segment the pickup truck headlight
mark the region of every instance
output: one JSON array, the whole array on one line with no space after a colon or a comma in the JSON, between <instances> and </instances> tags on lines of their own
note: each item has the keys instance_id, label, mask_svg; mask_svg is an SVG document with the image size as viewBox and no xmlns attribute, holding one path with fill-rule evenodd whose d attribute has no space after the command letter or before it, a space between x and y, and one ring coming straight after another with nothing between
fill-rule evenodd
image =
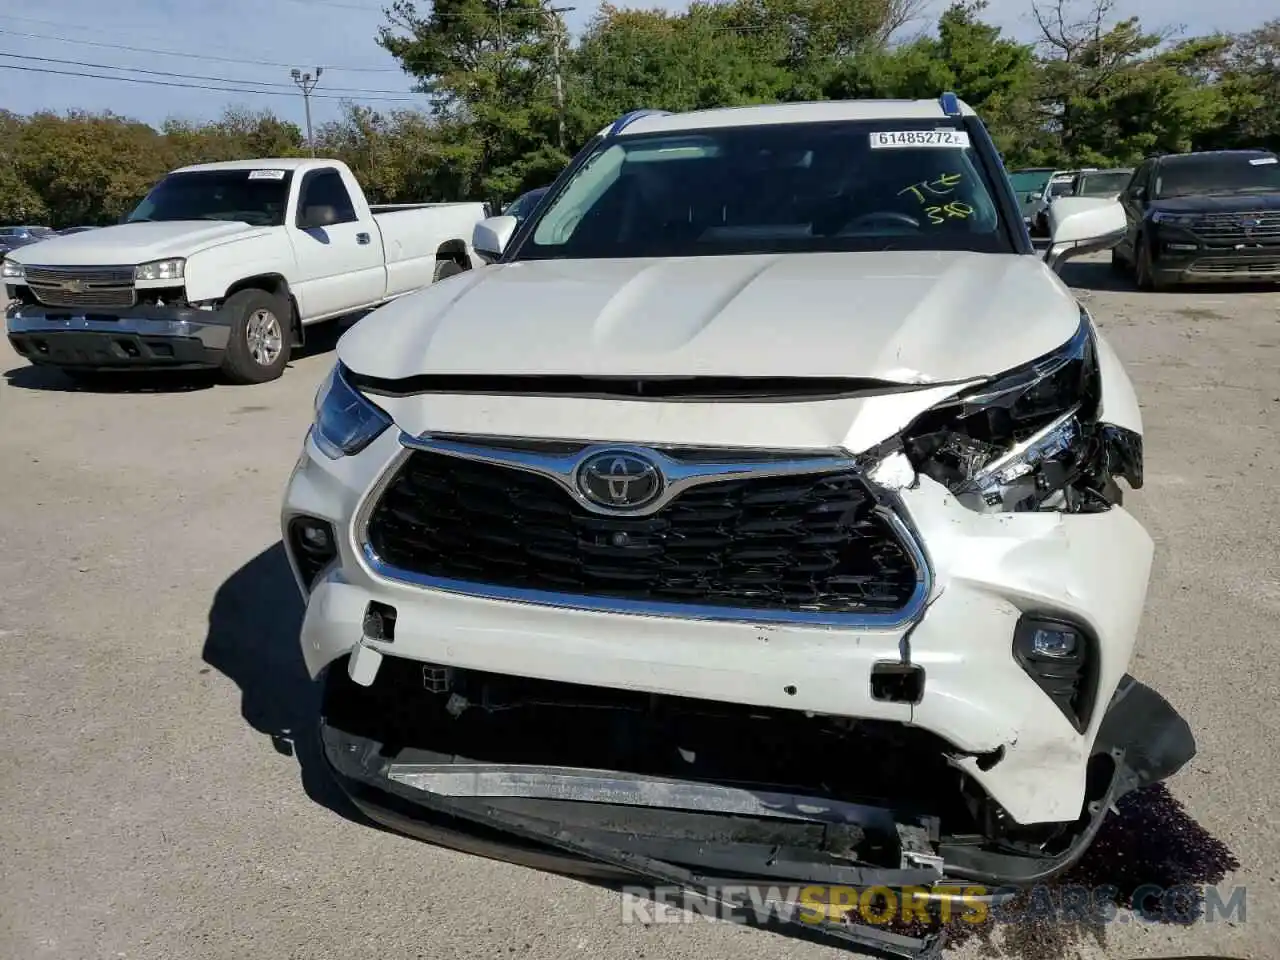
<instances>
[{"instance_id":1,"label":"pickup truck headlight","mask_svg":"<svg viewBox=\"0 0 1280 960\"><path fill-rule=\"evenodd\" d=\"M1024 366L1011 370L926 412L900 434L901 446L915 470L948 487L964 505L985 512L1061 509L1074 510L1105 509L1119 497L1111 474L1127 476L1133 486L1141 486L1141 437L1114 427L1100 428L1096 419L1100 397L1100 380L1091 326L1082 310L1080 328L1064 346Z\"/></svg>"},{"instance_id":2,"label":"pickup truck headlight","mask_svg":"<svg viewBox=\"0 0 1280 960\"><path fill-rule=\"evenodd\" d=\"M312 436L318 448L332 460L358 453L375 440L392 422L388 415L348 384L342 365L337 364L321 386L316 397L316 416L312 432Z\"/></svg>"},{"instance_id":3,"label":"pickup truck headlight","mask_svg":"<svg viewBox=\"0 0 1280 960\"><path fill-rule=\"evenodd\" d=\"M185 258L171 258L140 264L135 269L135 280L142 281L179 280L184 278Z\"/></svg>"},{"instance_id":4,"label":"pickup truck headlight","mask_svg":"<svg viewBox=\"0 0 1280 960\"><path fill-rule=\"evenodd\" d=\"M25 270L23 265L16 262L6 259L0 262L0 278L7 280L25 280Z\"/></svg>"}]
</instances>

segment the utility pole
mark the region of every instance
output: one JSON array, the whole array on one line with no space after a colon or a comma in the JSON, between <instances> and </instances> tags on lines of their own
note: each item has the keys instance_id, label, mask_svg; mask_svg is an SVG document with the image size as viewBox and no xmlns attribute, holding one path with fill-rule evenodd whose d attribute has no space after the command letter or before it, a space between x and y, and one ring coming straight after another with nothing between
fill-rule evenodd
<instances>
[{"instance_id":1,"label":"utility pole","mask_svg":"<svg viewBox=\"0 0 1280 960\"><path fill-rule=\"evenodd\" d=\"M561 64L561 48L564 37L564 25L559 15L576 10L574 6L554 7L544 8L552 20L553 40L553 65L558 124L558 146L563 151L565 147L565 101L563 79Z\"/></svg>"},{"instance_id":2,"label":"utility pole","mask_svg":"<svg viewBox=\"0 0 1280 960\"><path fill-rule=\"evenodd\" d=\"M291 78L303 92L306 123L307 142L310 155L314 157L315 153L310 106L310 96L312 91L318 83L323 72L323 67L316 66L314 75L309 72L305 73L296 68L291 70Z\"/></svg>"}]
</instances>

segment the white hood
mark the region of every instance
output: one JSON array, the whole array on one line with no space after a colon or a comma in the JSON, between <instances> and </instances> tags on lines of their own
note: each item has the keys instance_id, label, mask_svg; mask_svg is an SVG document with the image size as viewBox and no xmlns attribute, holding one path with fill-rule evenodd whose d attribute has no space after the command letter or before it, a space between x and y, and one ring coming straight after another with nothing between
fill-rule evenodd
<instances>
[{"instance_id":1,"label":"white hood","mask_svg":"<svg viewBox=\"0 0 1280 960\"><path fill-rule=\"evenodd\" d=\"M836 253L659 259L527 261L481 268L409 295L367 316L343 336L337 348L340 361L363 375L394 379L423 374L659 376L864 377L899 382L955 381L998 373L1031 360L1066 342L1079 326L1079 310L1072 294L1040 260L1031 256L943 252L894 251L879 253Z\"/></svg>"},{"instance_id":2,"label":"white hood","mask_svg":"<svg viewBox=\"0 0 1280 960\"><path fill-rule=\"evenodd\" d=\"M127 223L46 240L14 251L10 256L13 261L30 266L73 266L130 265L174 257L188 257L202 249L224 242L265 232L262 228L239 222L196 220Z\"/></svg>"}]
</instances>

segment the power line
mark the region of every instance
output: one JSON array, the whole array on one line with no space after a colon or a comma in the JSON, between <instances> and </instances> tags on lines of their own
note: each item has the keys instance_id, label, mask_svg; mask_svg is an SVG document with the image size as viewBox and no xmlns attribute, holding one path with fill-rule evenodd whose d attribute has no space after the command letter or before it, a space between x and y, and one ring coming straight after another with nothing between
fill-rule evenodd
<instances>
[{"instance_id":1,"label":"power line","mask_svg":"<svg viewBox=\"0 0 1280 960\"><path fill-rule=\"evenodd\" d=\"M292 97L296 94L281 90L268 90L186 83L137 77L114 76L62 70L50 68L0 64L0 70L5 70L93 79L130 82L138 84L245 94ZM423 99L412 97L370 97L366 99L378 102L389 102L422 103ZM352 100L352 97L333 94L312 94L313 97L338 100Z\"/></svg>"},{"instance_id":2,"label":"power line","mask_svg":"<svg viewBox=\"0 0 1280 960\"><path fill-rule=\"evenodd\" d=\"M99 70L116 70L153 76L190 80L210 81L218 83L243 84L273 88L290 88L293 84L265 81L259 81L242 78L231 78L161 71L110 64L92 63L55 58L31 56L23 54L0 52L0 57L43 63L48 63ZM349 88L330 88L334 93L402 96L409 92L404 90Z\"/></svg>"},{"instance_id":3,"label":"power line","mask_svg":"<svg viewBox=\"0 0 1280 960\"><path fill-rule=\"evenodd\" d=\"M0 28L0 34L18 37L25 39L48 40L59 42L187 59L261 66L291 68L291 64L283 62L217 56L151 48L79 39L45 34L21 32ZM379 72L402 73L402 69L395 67L378 68L354 66L341 66L326 64L327 69L332 71L355 72Z\"/></svg>"}]
</instances>

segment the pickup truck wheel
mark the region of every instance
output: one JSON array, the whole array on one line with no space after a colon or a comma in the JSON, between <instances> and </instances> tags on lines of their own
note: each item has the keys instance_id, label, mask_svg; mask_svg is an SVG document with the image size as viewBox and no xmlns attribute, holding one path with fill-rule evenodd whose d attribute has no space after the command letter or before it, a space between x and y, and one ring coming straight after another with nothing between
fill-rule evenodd
<instances>
[{"instance_id":1,"label":"pickup truck wheel","mask_svg":"<svg viewBox=\"0 0 1280 960\"><path fill-rule=\"evenodd\" d=\"M246 384L270 381L280 377L290 357L291 345L288 330L290 312L286 302L264 290L246 289L233 294L223 307L233 318L227 347L222 366L223 373L233 382Z\"/></svg>"},{"instance_id":2,"label":"pickup truck wheel","mask_svg":"<svg viewBox=\"0 0 1280 960\"><path fill-rule=\"evenodd\" d=\"M436 264L433 276L433 283L464 272L464 268L454 260L438 260Z\"/></svg>"}]
</instances>

